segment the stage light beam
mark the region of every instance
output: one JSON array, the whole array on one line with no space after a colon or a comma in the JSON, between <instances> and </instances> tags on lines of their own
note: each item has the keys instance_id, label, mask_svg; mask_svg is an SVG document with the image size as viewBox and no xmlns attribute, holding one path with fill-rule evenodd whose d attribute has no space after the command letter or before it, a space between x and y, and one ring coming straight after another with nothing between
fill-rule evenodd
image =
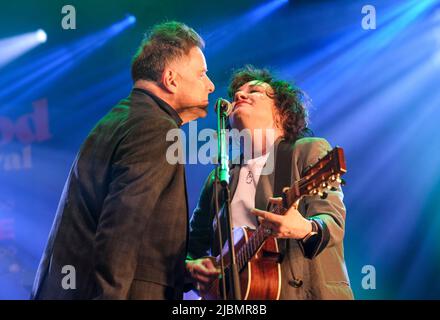
<instances>
[{"instance_id":1,"label":"stage light beam","mask_svg":"<svg viewBox=\"0 0 440 320\"><path fill-rule=\"evenodd\" d=\"M47 35L45 31L41 29L40 29L36 31L36 39L37 39L39 43L45 43L47 40Z\"/></svg>"},{"instance_id":2,"label":"stage light beam","mask_svg":"<svg viewBox=\"0 0 440 320\"><path fill-rule=\"evenodd\" d=\"M5 87L0 87L0 99L6 99L6 97L14 97L10 101L11 105L18 103L26 99L31 95L43 89L44 87L70 70L81 61L104 45L109 41L130 27L136 22L136 18L132 15L127 15L121 20L114 23L108 27L60 48L56 48L53 52L49 52L50 59L44 56L40 59L35 59L27 69L35 70L28 75L17 79ZM38 30L32 34L34 42L45 41L47 37L43 30ZM16 91L20 89L20 95L15 95ZM28 85L32 82L32 86Z\"/></svg>"},{"instance_id":3,"label":"stage light beam","mask_svg":"<svg viewBox=\"0 0 440 320\"><path fill-rule=\"evenodd\" d=\"M29 32L21 35L15 36L0 40L0 68L34 48L40 44L46 42L47 36L44 30L40 29L33 32Z\"/></svg>"}]
</instances>

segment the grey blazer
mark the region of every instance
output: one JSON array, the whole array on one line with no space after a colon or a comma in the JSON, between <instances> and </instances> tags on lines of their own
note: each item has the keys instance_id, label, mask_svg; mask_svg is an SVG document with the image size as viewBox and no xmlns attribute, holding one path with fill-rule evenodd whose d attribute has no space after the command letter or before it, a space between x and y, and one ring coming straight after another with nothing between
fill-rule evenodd
<instances>
[{"instance_id":1,"label":"grey blazer","mask_svg":"<svg viewBox=\"0 0 440 320\"><path fill-rule=\"evenodd\" d=\"M161 293L147 292L152 282L166 287L170 298L181 298L183 290L184 261L187 245L188 211L183 164L169 164L166 158L167 148L175 142L165 140L168 130L178 128L180 119L171 107L158 98L141 89L133 89L129 97L123 100L101 119L85 140L73 164L62 194L48 242L37 272L31 298L36 299L139 299L150 297L161 297ZM71 276L63 266L73 266L75 271L75 285L66 286L66 276Z\"/></svg>"},{"instance_id":2,"label":"grey blazer","mask_svg":"<svg viewBox=\"0 0 440 320\"><path fill-rule=\"evenodd\" d=\"M353 294L351 289L344 258L343 242L346 210L343 201L343 193L339 187L337 191L330 191L327 199L322 199L318 196L309 196L302 199L299 204L299 210L302 215L318 222L321 236L319 244L313 248L313 252L306 252L296 239L278 239L279 247L285 257L282 263L282 273L283 277L281 299L353 299ZM190 222L190 236L188 254L187 258L193 259L212 254L218 255L217 245L215 239L215 209L213 193L214 172L211 172L201 193L199 201ZM300 179L306 168L315 163L327 153L331 148L326 140L319 138L303 138L296 141L292 148L292 181ZM257 187L255 199L255 208L266 210L269 197L273 196L274 184L274 169L271 174L261 175ZM233 165L231 169L230 189L232 198L237 187L240 169L240 165ZM273 155L276 155L278 145L281 139L275 143ZM223 229L227 227L221 218Z\"/></svg>"}]
</instances>

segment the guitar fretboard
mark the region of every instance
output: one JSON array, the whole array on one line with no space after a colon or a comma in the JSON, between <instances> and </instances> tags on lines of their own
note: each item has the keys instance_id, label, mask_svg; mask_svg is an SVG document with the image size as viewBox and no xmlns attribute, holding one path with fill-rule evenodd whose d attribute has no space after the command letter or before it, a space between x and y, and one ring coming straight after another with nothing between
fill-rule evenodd
<instances>
[{"instance_id":1,"label":"guitar fretboard","mask_svg":"<svg viewBox=\"0 0 440 320\"><path fill-rule=\"evenodd\" d=\"M255 231L250 237L245 245L243 245L237 254L237 262L238 270L241 270L256 253L260 248L268 236L266 235L262 226L259 226Z\"/></svg>"}]
</instances>

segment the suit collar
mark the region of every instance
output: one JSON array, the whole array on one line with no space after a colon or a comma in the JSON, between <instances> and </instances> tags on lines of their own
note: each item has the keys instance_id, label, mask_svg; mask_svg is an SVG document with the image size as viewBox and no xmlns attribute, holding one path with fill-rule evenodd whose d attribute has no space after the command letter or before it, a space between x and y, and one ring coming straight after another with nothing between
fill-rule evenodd
<instances>
[{"instance_id":1,"label":"suit collar","mask_svg":"<svg viewBox=\"0 0 440 320\"><path fill-rule=\"evenodd\" d=\"M161 109L167 113L174 121L179 128L182 125L183 121L180 117L176 110L173 108L166 102L146 89L138 88L134 87L132 91L131 95L141 95L146 96L152 99L159 107Z\"/></svg>"}]
</instances>

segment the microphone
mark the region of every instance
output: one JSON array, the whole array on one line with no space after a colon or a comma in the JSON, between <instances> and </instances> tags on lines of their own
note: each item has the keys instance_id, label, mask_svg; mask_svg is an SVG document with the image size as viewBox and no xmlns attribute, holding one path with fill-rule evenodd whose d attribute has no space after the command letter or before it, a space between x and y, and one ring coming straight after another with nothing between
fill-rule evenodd
<instances>
[{"instance_id":1,"label":"microphone","mask_svg":"<svg viewBox=\"0 0 440 320\"><path fill-rule=\"evenodd\" d=\"M225 116L229 116L231 114L232 110L232 104L227 100L222 98L218 98L216 103L215 112L218 113L219 113L220 110L220 113Z\"/></svg>"},{"instance_id":2,"label":"microphone","mask_svg":"<svg viewBox=\"0 0 440 320\"><path fill-rule=\"evenodd\" d=\"M217 114L217 129L218 151L218 165L216 169L216 178L220 182L224 196L224 203L227 225L227 242L229 246L229 260L231 265L230 282L231 286L232 298L237 300L241 300L241 292L238 271L234 246L234 238L232 232L231 205L229 182L230 178L229 171L229 162L227 128L228 117L231 113L233 108L231 103L223 98L219 98L216 102L215 110ZM217 194L217 182L214 184L215 194ZM224 263L222 254L221 253L222 267ZM223 280L223 288L226 289L226 285ZM220 228L221 224L219 222L218 227ZM221 239L220 231L218 234Z\"/></svg>"}]
</instances>

